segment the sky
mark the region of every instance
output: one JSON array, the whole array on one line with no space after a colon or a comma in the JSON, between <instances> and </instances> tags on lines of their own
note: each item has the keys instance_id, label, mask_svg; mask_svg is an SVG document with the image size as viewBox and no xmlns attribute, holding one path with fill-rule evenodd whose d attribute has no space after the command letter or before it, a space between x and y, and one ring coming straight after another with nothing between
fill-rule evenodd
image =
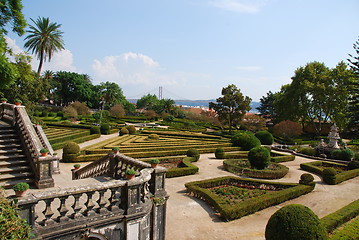
<instances>
[{"instance_id":1,"label":"sky","mask_svg":"<svg viewBox=\"0 0 359 240\"><path fill-rule=\"evenodd\" d=\"M359 39L359 0L170 0L95 0L23 0L23 12L29 24L33 24L29 18L49 17L51 21L60 24L66 49L55 54L50 62L44 62L43 70L68 71L89 75L94 85L107 81L115 82L121 87L125 96L130 99L139 98L149 93L158 95L161 85L163 98L195 100L206 100L220 98L222 88L232 84L236 85L244 95L258 101L270 91L277 92L282 85L290 83L296 69L310 62L319 61L331 68L341 61L347 62L348 54L355 54L353 44ZM10 33L7 39L14 52L24 51L24 38ZM31 66L37 71L38 62L35 55Z\"/></svg>"}]
</instances>

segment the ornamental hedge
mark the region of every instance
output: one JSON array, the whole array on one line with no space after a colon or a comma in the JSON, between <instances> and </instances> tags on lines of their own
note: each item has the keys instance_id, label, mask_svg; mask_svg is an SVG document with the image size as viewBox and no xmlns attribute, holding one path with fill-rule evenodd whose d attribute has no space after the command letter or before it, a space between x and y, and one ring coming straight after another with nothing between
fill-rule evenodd
<instances>
[{"instance_id":1,"label":"ornamental hedge","mask_svg":"<svg viewBox=\"0 0 359 240\"><path fill-rule=\"evenodd\" d=\"M199 168L191 163L197 161L196 158L197 157L184 157L182 161L182 167L172 168L168 169L166 173L166 178L178 177L181 176L192 175L198 172L199 170Z\"/></svg>"},{"instance_id":2,"label":"ornamental hedge","mask_svg":"<svg viewBox=\"0 0 359 240\"><path fill-rule=\"evenodd\" d=\"M256 180L233 177L221 177L217 178L186 183L187 192L198 198L203 200L216 209L220 214L223 219L227 221L237 219L274 205L284 202L310 192L315 188L311 186L289 183L282 183ZM212 192L209 188L225 185L237 185L239 184L249 184L253 186L258 187L263 184L272 186L276 188L281 188L282 190L275 191L267 193L258 197L253 198L234 204L229 204L216 194Z\"/></svg>"},{"instance_id":3,"label":"ornamental hedge","mask_svg":"<svg viewBox=\"0 0 359 240\"><path fill-rule=\"evenodd\" d=\"M250 168L247 160L231 159L227 159L223 161L223 163L224 169L228 171L237 175L248 177L266 179L278 179L283 177L288 173L289 169L289 168L283 165L276 163L271 163L271 165L276 169L266 169L262 170L254 169Z\"/></svg>"},{"instance_id":4,"label":"ornamental hedge","mask_svg":"<svg viewBox=\"0 0 359 240\"><path fill-rule=\"evenodd\" d=\"M348 170L344 170L340 172L335 171L337 173L335 174L329 174L334 170L326 170L327 174L325 178L323 175L323 172L325 168L336 167L342 168L346 168L347 165L338 163L332 163L320 161L315 161L313 162L300 164L300 168L303 170L317 174L322 176L323 177L323 181L327 183L328 184L333 185L338 184L349 179L359 176L359 169ZM325 167L322 166L324 165Z\"/></svg>"},{"instance_id":5,"label":"ornamental hedge","mask_svg":"<svg viewBox=\"0 0 359 240\"><path fill-rule=\"evenodd\" d=\"M273 136L270 132L266 131L259 131L255 133L255 135L260 141L262 145L272 145L274 141L274 137Z\"/></svg>"},{"instance_id":6,"label":"ornamental hedge","mask_svg":"<svg viewBox=\"0 0 359 240\"><path fill-rule=\"evenodd\" d=\"M256 147L260 146L261 144L260 140L256 137L250 132L244 132L242 133L238 133L234 135L231 139L231 141L234 146L238 146L242 148L244 150L248 151L253 148Z\"/></svg>"}]
</instances>

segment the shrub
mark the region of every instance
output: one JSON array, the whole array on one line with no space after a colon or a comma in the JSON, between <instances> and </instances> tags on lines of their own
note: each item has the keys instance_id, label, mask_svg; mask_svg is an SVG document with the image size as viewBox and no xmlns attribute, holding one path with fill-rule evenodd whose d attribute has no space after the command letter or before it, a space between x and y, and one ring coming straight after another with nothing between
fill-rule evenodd
<instances>
[{"instance_id":1,"label":"shrub","mask_svg":"<svg viewBox=\"0 0 359 240\"><path fill-rule=\"evenodd\" d=\"M281 208L272 215L269 220L266 226L265 235L266 240L296 240L300 239L303 240L324 239L328 239L326 230L323 225L313 211L307 207L299 204L292 204Z\"/></svg>"},{"instance_id":2,"label":"shrub","mask_svg":"<svg viewBox=\"0 0 359 240\"><path fill-rule=\"evenodd\" d=\"M276 136L278 136L286 138L290 138L292 137L301 135L302 131L302 129L299 123L288 120L284 121L283 121L277 124L273 127L273 131Z\"/></svg>"},{"instance_id":3,"label":"shrub","mask_svg":"<svg viewBox=\"0 0 359 240\"><path fill-rule=\"evenodd\" d=\"M74 142L68 142L63 148L63 155L62 160L65 162L71 162L76 161L74 160L78 157L80 150L80 148L78 144Z\"/></svg>"},{"instance_id":4,"label":"shrub","mask_svg":"<svg viewBox=\"0 0 359 240\"><path fill-rule=\"evenodd\" d=\"M334 168L330 167L331 168L325 168L323 171L323 181L326 183L331 185L335 185L336 183L336 176L334 176L338 173L337 172Z\"/></svg>"},{"instance_id":5,"label":"shrub","mask_svg":"<svg viewBox=\"0 0 359 240\"><path fill-rule=\"evenodd\" d=\"M70 106L74 108L76 111L78 115L87 116L91 115L90 114L89 108L87 107L85 103L82 103L78 101L74 101L76 102L73 102Z\"/></svg>"},{"instance_id":6,"label":"shrub","mask_svg":"<svg viewBox=\"0 0 359 240\"><path fill-rule=\"evenodd\" d=\"M261 144L266 145L272 145L274 140L273 136L270 132L266 131L260 131L256 133L255 136L260 140Z\"/></svg>"},{"instance_id":7,"label":"shrub","mask_svg":"<svg viewBox=\"0 0 359 240\"><path fill-rule=\"evenodd\" d=\"M150 134L148 137L148 139L154 140L158 140L159 139L159 135L157 134Z\"/></svg>"},{"instance_id":8,"label":"shrub","mask_svg":"<svg viewBox=\"0 0 359 240\"><path fill-rule=\"evenodd\" d=\"M124 127L120 129L119 135L121 136L129 134L129 132L127 128L125 127Z\"/></svg>"},{"instance_id":9,"label":"shrub","mask_svg":"<svg viewBox=\"0 0 359 240\"><path fill-rule=\"evenodd\" d=\"M48 112L44 110L45 111L42 111L41 117L48 117L49 113Z\"/></svg>"},{"instance_id":10,"label":"shrub","mask_svg":"<svg viewBox=\"0 0 359 240\"><path fill-rule=\"evenodd\" d=\"M53 112L51 112L47 115L50 117L56 117L57 115L57 113Z\"/></svg>"},{"instance_id":11,"label":"shrub","mask_svg":"<svg viewBox=\"0 0 359 240\"><path fill-rule=\"evenodd\" d=\"M188 158L189 157L193 157L196 158L196 161L199 159L200 155L198 150L191 148L193 149L189 149L186 154Z\"/></svg>"},{"instance_id":12,"label":"shrub","mask_svg":"<svg viewBox=\"0 0 359 240\"><path fill-rule=\"evenodd\" d=\"M68 106L63 108L63 113L69 116L70 117L77 117L78 115L78 114L75 108L70 105Z\"/></svg>"},{"instance_id":13,"label":"shrub","mask_svg":"<svg viewBox=\"0 0 359 240\"><path fill-rule=\"evenodd\" d=\"M351 161L347 164L349 165L347 166L349 170L358 169L359 167L359 161L357 160L353 160L355 161Z\"/></svg>"},{"instance_id":14,"label":"shrub","mask_svg":"<svg viewBox=\"0 0 359 240\"><path fill-rule=\"evenodd\" d=\"M310 186L315 185L314 181L314 177L311 174L305 173L301 175L299 182L299 184L308 185Z\"/></svg>"},{"instance_id":15,"label":"shrub","mask_svg":"<svg viewBox=\"0 0 359 240\"><path fill-rule=\"evenodd\" d=\"M268 167L270 162L270 152L267 148L259 146L251 149L248 154L248 159L250 162L252 168L255 168L260 170Z\"/></svg>"},{"instance_id":16,"label":"shrub","mask_svg":"<svg viewBox=\"0 0 359 240\"><path fill-rule=\"evenodd\" d=\"M218 159L224 159L225 157L225 152L223 148L217 148L215 152L215 157Z\"/></svg>"},{"instance_id":17,"label":"shrub","mask_svg":"<svg viewBox=\"0 0 359 240\"><path fill-rule=\"evenodd\" d=\"M13 190L16 191L25 191L29 189L29 184L25 182L21 182L19 183L18 183L13 186Z\"/></svg>"},{"instance_id":18,"label":"shrub","mask_svg":"<svg viewBox=\"0 0 359 240\"><path fill-rule=\"evenodd\" d=\"M174 116L170 115L166 117L165 120L166 121L171 122L176 118Z\"/></svg>"},{"instance_id":19,"label":"shrub","mask_svg":"<svg viewBox=\"0 0 359 240\"><path fill-rule=\"evenodd\" d=\"M126 172L127 175L135 175L136 173L137 172L133 169L127 169Z\"/></svg>"},{"instance_id":20,"label":"shrub","mask_svg":"<svg viewBox=\"0 0 359 240\"><path fill-rule=\"evenodd\" d=\"M305 148L301 148L299 151L300 153L311 156L316 156L316 150L314 148L308 147L303 147Z\"/></svg>"},{"instance_id":21,"label":"shrub","mask_svg":"<svg viewBox=\"0 0 359 240\"><path fill-rule=\"evenodd\" d=\"M1 217L0 231L1 239L31 239L31 228L28 224L26 220L20 217L18 212L13 205L13 201L10 201L4 197L2 195L1 191L4 191L0 188L0 219Z\"/></svg>"},{"instance_id":22,"label":"shrub","mask_svg":"<svg viewBox=\"0 0 359 240\"><path fill-rule=\"evenodd\" d=\"M154 164L159 164L160 162L160 160L158 159L153 159L149 160L149 163Z\"/></svg>"},{"instance_id":23,"label":"shrub","mask_svg":"<svg viewBox=\"0 0 359 240\"><path fill-rule=\"evenodd\" d=\"M245 133L239 133L234 135L231 139L231 141L234 146L238 146L242 148L243 150L248 151L253 148L261 145L261 144L258 138L253 135L254 134L247 132L243 132Z\"/></svg>"},{"instance_id":24,"label":"shrub","mask_svg":"<svg viewBox=\"0 0 359 240\"><path fill-rule=\"evenodd\" d=\"M351 161L351 160L354 156L354 152L349 149L336 149L331 152L332 157L335 159L347 161Z\"/></svg>"},{"instance_id":25,"label":"shrub","mask_svg":"<svg viewBox=\"0 0 359 240\"><path fill-rule=\"evenodd\" d=\"M118 118L121 118L125 116L125 110L122 105L123 104L117 104L112 107L111 107L109 111L110 115Z\"/></svg>"},{"instance_id":26,"label":"shrub","mask_svg":"<svg viewBox=\"0 0 359 240\"><path fill-rule=\"evenodd\" d=\"M106 123L105 123L100 126L100 130L101 134L106 135L110 134L110 125Z\"/></svg>"},{"instance_id":27,"label":"shrub","mask_svg":"<svg viewBox=\"0 0 359 240\"><path fill-rule=\"evenodd\" d=\"M101 127L95 126L91 126L90 131L90 135L95 134L100 134L101 133L100 128Z\"/></svg>"},{"instance_id":28,"label":"shrub","mask_svg":"<svg viewBox=\"0 0 359 240\"><path fill-rule=\"evenodd\" d=\"M136 133L136 129L134 125L130 125L126 126L126 127L129 132L130 135L131 133L131 135Z\"/></svg>"}]
</instances>

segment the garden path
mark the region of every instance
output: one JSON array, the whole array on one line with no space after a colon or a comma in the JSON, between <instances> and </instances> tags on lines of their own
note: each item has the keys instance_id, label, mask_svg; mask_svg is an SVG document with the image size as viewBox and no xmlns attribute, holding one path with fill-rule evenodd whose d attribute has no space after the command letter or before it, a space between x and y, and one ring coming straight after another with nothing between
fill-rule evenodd
<instances>
[{"instance_id":1,"label":"garden path","mask_svg":"<svg viewBox=\"0 0 359 240\"><path fill-rule=\"evenodd\" d=\"M349 180L337 185L329 185L322 183L321 178L313 174L317 183L313 192L303 196L263 210L248 216L229 222L223 222L215 212L204 202L186 194L184 183L223 176L231 176L235 175L221 169L223 160L215 159L213 154L202 154L200 160L194 164L199 167L199 172L195 175L166 179L166 189L170 197L168 201L167 210L166 239L187 240L210 240L223 239L264 240L265 228L268 220L273 213L283 206L290 204L302 204L310 208L321 218L339 209L355 200L359 199L359 177ZM300 175L306 172L299 169L300 163L314 161L306 158L296 156L296 160L282 164L289 166L289 172L284 178L274 181L298 183Z\"/></svg>"}]
</instances>

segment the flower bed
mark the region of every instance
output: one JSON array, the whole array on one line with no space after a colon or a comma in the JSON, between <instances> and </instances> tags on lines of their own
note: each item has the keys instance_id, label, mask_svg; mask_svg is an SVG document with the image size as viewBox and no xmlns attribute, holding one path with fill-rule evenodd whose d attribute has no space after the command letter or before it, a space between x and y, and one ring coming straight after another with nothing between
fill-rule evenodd
<instances>
[{"instance_id":1,"label":"flower bed","mask_svg":"<svg viewBox=\"0 0 359 240\"><path fill-rule=\"evenodd\" d=\"M198 198L203 200L215 208L220 214L223 219L227 221L240 218L266 208L270 206L275 205L310 192L314 189L314 186L310 186L290 183L279 183L239 178L235 177L222 177L212 179L187 183L185 185L189 193ZM224 190L227 192L227 188L229 192L228 196L223 196ZM230 185L240 189L228 188ZM240 195L244 194L248 195L245 197ZM215 192L219 190L219 194Z\"/></svg>"},{"instance_id":2,"label":"flower bed","mask_svg":"<svg viewBox=\"0 0 359 240\"><path fill-rule=\"evenodd\" d=\"M252 169L250 165L249 161L245 160L233 159L226 159L228 160L224 160L223 165L225 169L226 170L233 173L237 175L256 178L269 179L278 179L283 177L287 174L289 170L287 167L277 163L270 163L269 167L266 169L262 170Z\"/></svg>"},{"instance_id":3,"label":"flower bed","mask_svg":"<svg viewBox=\"0 0 359 240\"><path fill-rule=\"evenodd\" d=\"M300 168L306 171L310 172L323 176L323 173L324 169L329 167L334 168L337 172L333 180L333 184L338 184L349 179L359 176L359 169L347 170L347 165L338 163L332 163L320 161L315 161L313 162L300 164Z\"/></svg>"}]
</instances>

